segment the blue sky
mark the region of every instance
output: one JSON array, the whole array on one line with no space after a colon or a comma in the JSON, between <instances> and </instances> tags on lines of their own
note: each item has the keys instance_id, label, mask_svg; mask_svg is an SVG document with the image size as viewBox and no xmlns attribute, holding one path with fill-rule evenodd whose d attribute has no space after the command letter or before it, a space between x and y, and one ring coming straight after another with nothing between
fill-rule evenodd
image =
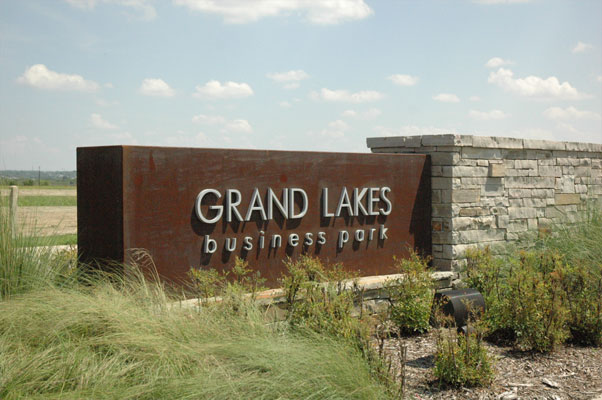
<instances>
[{"instance_id":1,"label":"blue sky","mask_svg":"<svg viewBox=\"0 0 602 400\"><path fill-rule=\"evenodd\" d=\"M592 142L602 143L602 2L598 0L565 1L547 0L405 0L177 0L169 1L133 0L0 0L0 169L75 169L75 147L116 144L366 152L365 138L379 136L453 133Z\"/></svg>"}]
</instances>

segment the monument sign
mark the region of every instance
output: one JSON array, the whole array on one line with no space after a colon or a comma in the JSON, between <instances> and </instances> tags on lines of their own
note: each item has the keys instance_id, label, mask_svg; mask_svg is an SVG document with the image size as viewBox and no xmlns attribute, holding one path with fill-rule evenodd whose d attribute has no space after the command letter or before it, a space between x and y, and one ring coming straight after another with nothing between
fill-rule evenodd
<instances>
[{"instance_id":1,"label":"monument sign","mask_svg":"<svg viewBox=\"0 0 602 400\"><path fill-rule=\"evenodd\" d=\"M78 250L82 261L105 259L128 263L131 249L146 249L152 256L160 276L175 282L185 279L190 268L230 269L236 256L244 259L274 286L284 270L283 260L287 257L294 258L303 253L319 257L327 263L343 263L348 270L359 270L363 276L391 273L393 255L405 256L409 245L427 255L431 253L430 192L430 167L427 155L333 153L123 146L77 148L78 214Z\"/></svg>"}]
</instances>

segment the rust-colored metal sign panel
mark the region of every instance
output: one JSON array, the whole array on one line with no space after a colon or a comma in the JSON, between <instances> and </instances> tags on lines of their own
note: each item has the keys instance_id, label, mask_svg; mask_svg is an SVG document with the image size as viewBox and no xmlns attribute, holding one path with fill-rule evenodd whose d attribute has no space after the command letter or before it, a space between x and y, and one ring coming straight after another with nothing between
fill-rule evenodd
<instances>
[{"instance_id":1,"label":"rust-colored metal sign panel","mask_svg":"<svg viewBox=\"0 0 602 400\"><path fill-rule=\"evenodd\" d=\"M237 256L245 259L274 287L284 270L283 259L304 253L319 257L329 263L343 263L348 270L359 270L363 276L391 273L393 255L405 257L409 245L427 255L431 253L430 192L430 169L428 156L422 155L334 153L122 146L77 148L78 214L78 249L82 260L106 259L127 262L129 249L146 249L153 258L159 273L165 279L177 282L183 280L191 267L230 269Z\"/></svg>"}]
</instances>

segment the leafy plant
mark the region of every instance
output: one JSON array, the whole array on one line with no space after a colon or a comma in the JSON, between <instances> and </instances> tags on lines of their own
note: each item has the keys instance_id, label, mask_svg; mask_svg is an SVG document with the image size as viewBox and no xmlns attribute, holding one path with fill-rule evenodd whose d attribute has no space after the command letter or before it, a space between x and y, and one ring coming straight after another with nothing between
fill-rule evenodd
<instances>
[{"instance_id":1,"label":"leafy plant","mask_svg":"<svg viewBox=\"0 0 602 400\"><path fill-rule=\"evenodd\" d=\"M437 331L437 348L435 358L434 374L440 382L456 386L485 386L490 384L494 377L494 371L491 359L482 341L484 327L480 324L470 324L466 333L458 333L456 327L442 328Z\"/></svg>"},{"instance_id":2,"label":"leafy plant","mask_svg":"<svg viewBox=\"0 0 602 400\"><path fill-rule=\"evenodd\" d=\"M218 303L234 311L245 310L244 304L255 299L258 292L265 289L263 285L265 281L261 276L259 271L254 271L249 268L247 261L237 257L234 265L230 271L226 271L221 273L213 268L209 269L193 268L189 270L188 275L190 280L189 285L194 295L198 296L199 303L207 305L209 300L214 297L219 296L221 301Z\"/></svg>"},{"instance_id":3,"label":"leafy plant","mask_svg":"<svg viewBox=\"0 0 602 400\"><path fill-rule=\"evenodd\" d=\"M338 264L330 267L324 267L320 260L303 254L295 261L290 260L284 261L288 272L281 279L282 285L285 291L288 313L288 320L294 326L303 326L315 331L355 341L358 337L367 338L367 329L360 321L352 316L354 304L354 291L345 289L353 275L343 270L342 265Z\"/></svg>"},{"instance_id":4,"label":"leafy plant","mask_svg":"<svg viewBox=\"0 0 602 400\"><path fill-rule=\"evenodd\" d=\"M565 292L569 314L569 326L572 341L584 345L602 345L602 215L602 211L599 206L590 203L586 210L578 215L574 223L559 223L552 226L550 234L541 237L536 243L536 248L544 252L554 252L562 254L567 266L562 277L561 283Z\"/></svg>"},{"instance_id":5,"label":"leafy plant","mask_svg":"<svg viewBox=\"0 0 602 400\"><path fill-rule=\"evenodd\" d=\"M466 270L467 284L472 285L482 292L486 301L487 308L484 318L491 330L491 338L503 338L512 342L514 346L522 350L549 351L562 342L568 337L566 297L566 293L563 289L563 279L567 267L560 255L554 252L544 252L533 250L522 250L512 257L501 259L494 259L488 249L474 250L467 252L468 261Z\"/></svg>"},{"instance_id":6,"label":"leafy plant","mask_svg":"<svg viewBox=\"0 0 602 400\"><path fill-rule=\"evenodd\" d=\"M396 271L404 276L400 278L392 280L387 283L386 289L389 295L390 306L389 307L389 318L398 328L401 333L408 334L423 333L430 329L430 325L429 321L431 313L434 291L434 287L431 275L428 270L429 258L422 258L412 250L408 259L394 259Z\"/></svg>"}]
</instances>

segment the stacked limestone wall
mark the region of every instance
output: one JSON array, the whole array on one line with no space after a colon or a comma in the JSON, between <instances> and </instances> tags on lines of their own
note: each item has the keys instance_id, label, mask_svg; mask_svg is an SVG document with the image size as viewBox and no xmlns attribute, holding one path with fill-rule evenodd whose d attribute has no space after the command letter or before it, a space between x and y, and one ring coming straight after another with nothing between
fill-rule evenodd
<instances>
[{"instance_id":1,"label":"stacked limestone wall","mask_svg":"<svg viewBox=\"0 0 602 400\"><path fill-rule=\"evenodd\" d=\"M477 245L489 245L493 247L519 238L525 232L542 228L563 218L573 218L592 201L597 207L602 207L602 144L545 141L497 137L486 137L463 135L430 135L418 136L367 138L368 147L375 153L422 153L431 155L432 169L432 231L434 264L438 269L457 271L463 265L465 249Z\"/></svg>"}]
</instances>

